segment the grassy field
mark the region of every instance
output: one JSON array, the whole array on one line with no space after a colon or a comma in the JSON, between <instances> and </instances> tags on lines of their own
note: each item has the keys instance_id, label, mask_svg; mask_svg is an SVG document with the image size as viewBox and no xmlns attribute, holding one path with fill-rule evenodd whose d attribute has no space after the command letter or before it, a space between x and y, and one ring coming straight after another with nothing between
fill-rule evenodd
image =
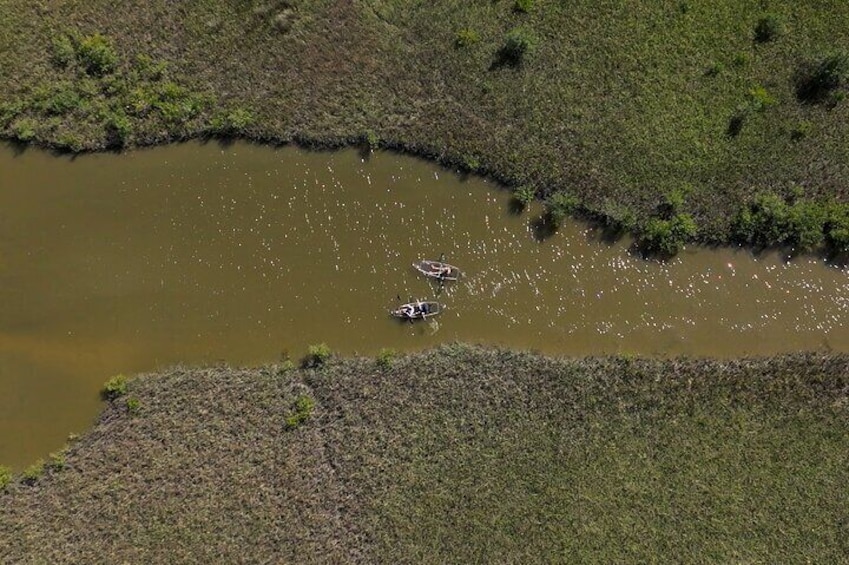
<instances>
[{"instance_id":1,"label":"grassy field","mask_svg":"<svg viewBox=\"0 0 849 565\"><path fill-rule=\"evenodd\" d=\"M315 562L450 563L651 562L844 563L849 561L849 356L795 355L765 360L714 361L617 358L561 360L524 353L450 345L426 353L376 359L316 359L312 369L293 369L284 365L250 369L176 369L130 381L125 392L111 401L95 428L45 465L15 478L0 495L0 560L5 563L114 562Z\"/></svg>"},{"instance_id":2,"label":"grassy field","mask_svg":"<svg viewBox=\"0 0 849 565\"><path fill-rule=\"evenodd\" d=\"M541 197L563 191L580 204L579 210L620 229L636 231L659 250L678 239L817 247L822 242L849 250L849 157L846 92L849 4L836 0L813 3L712 0L573 1L515 0L429 2L370 0L360 2L265 0L117 3L103 1L31 2L3 0L0 27L0 135L77 150L130 146L203 135L241 135L264 140L326 145L359 142L411 151L534 190ZM734 219L761 194L774 195L791 205L798 201L818 207L779 218L789 233L740 234ZM800 80L819 67L822 90L806 90ZM844 206L838 212L821 210L834 200ZM798 234L813 225L813 239Z\"/></svg>"}]
</instances>

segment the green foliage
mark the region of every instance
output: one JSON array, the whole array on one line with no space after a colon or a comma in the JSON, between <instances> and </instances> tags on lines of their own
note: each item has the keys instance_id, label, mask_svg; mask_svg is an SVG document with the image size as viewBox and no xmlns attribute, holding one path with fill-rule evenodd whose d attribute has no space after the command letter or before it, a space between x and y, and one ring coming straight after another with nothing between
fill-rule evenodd
<instances>
[{"instance_id":1,"label":"green foliage","mask_svg":"<svg viewBox=\"0 0 849 565\"><path fill-rule=\"evenodd\" d=\"M512 192L513 199L524 207L528 206L532 202L533 202L536 196L536 192L534 188L528 185L521 185L514 188Z\"/></svg>"},{"instance_id":2,"label":"green foliage","mask_svg":"<svg viewBox=\"0 0 849 565\"><path fill-rule=\"evenodd\" d=\"M829 209L828 214L824 228L825 233L826 243L831 250L837 252L842 253L849 252L849 205L845 204L833 204Z\"/></svg>"},{"instance_id":3,"label":"green foliage","mask_svg":"<svg viewBox=\"0 0 849 565\"><path fill-rule=\"evenodd\" d=\"M45 464L44 460L40 459L25 469L21 475L21 479L24 484L31 485L35 483L44 473L45 468Z\"/></svg>"},{"instance_id":4,"label":"green foliage","mask_svg":"<svg viewBox=\"0 0 849 565\"><path fill-rule=\"evenodd\" d=\"M12 123L11 130L14 137L18 140L24 142L30 141L34 139L36 135L36 130L38 123L33 118L24 117Z\"/></svg>"},{"instance_id":5,"label":"green foliage","mask_svg":"<svg viewBox=\"0 0 849 565\"><path fill-rule=\"evenodd\" d=\"M558 227L562 225L563 221L577 209L579 202L576 196L562 192L556 192L547 199L545 204L546 208L546 215L549 221L553 226Z\"/></svg>"},{"instance_id":6,"label":"green foliage","mask_svg":"<svg viewBox=\"0 0 849 565\"><path fill-rule=\"evenodd\" d=\"M748 103L751 110L755 112L760 112L769 107L774 106L777 102L775 98L762 85L758 85L749 90L748 97Z\"/></svg>"},{"instance_id":7,"label":"green foliage","mask_svg":"<svg viewBox=\"0 0 849 565\"><path fill-rule=\"evenodd\" d=\"M478 32L471 28L463 28L456 32L454 44L456 48L467 48L479 42L480 38Z\"/></svg>"},{"instance_id":8,"label":"green foliage","mask_svg":"<svg viewBox=\"0 0 849 565\"><path fill-rule=\"evenodd\" d=\"M382 348L379 352L377 356L377 363L380 367L385 368L391 367L393 361L397 354L395 350L391 348Z\"/></svg>"},{"instance_id":9,"label":"green foliage","mask_svg":"<svg viewBox=\"0 0 849 565\"><path fill-rule=\"evenodd\" d=\"M528 29L521 27L517 27L508 32L505 38L505 42L499 53L499 57L503 62L511 64L518 64L522 62L526 55L532 53L536 46L537 42L536 36Z\"/></svg>"},{"instance_id":10,"label":"green foliage","mask_svg":"<svg viewBox=\"0 0 849 565\"><path fill-rule=\"evenodd\" d=\"M783 25L779 17L774 14L767 14L760 18L754 28L754 38L756 42L763 43L777 40L784 33Z\"/></svg>"},{"instance_id":11,"label":"green foliage","mask_svg":"<svg viewBox=\"0 0 849 565\"><path fill-rule=\"evenodd\" d=\"M132 132L132 124L128 116L120 111L111 112L107 114L105 122L107 132L111 139L111 145L125 146Z\"/></svg>"},{"instance_id":12,"label":"green foliage","mask_svg":"<svg viewBox=\"0 0 849 565\"><path fill-rule=\"evenodd\" d=\"M71 83L62 83L54 86L50 92L38 103L39 110L47 115L63 115L71 112L77 109L81 106L82 101L79 94Z\"/></svg>"},{"instance_id":13,"label":"green foliage","mask_svg":"<svg viewBox=\"0 0 849 565\"><path fill-rule=\"evenodd\" d=\"M369 151L373 151L377 149L380 143L380 139L378 135L372 130L368 130L364 135L364 139Z\"/></svg>"},{"instance_id":14,"label":"green foliage","mask_svg":"<svg viewBox=\"0 0 849 565\"><path fill-rule=\"evenodd\" d=\"M680 213L669 219L653 218L648 221L641 235L640 245L647 253L663 256L674 256L685 243L695 237L698 231L696 223L689 214Z\"/></svg>"},{"instance_id":15,"label":"green foliage","mask_svg":"<svg viewBox=\"0 0 849 565\"><path fill-rule=\"evenodd\" d=\"M806 103L817 103L825 100L839 87L845 82L849 71L849 55L845 52L838 52L822 56L815 60L804 63L798 70L795 78L796 84L796 95L799 100Z\"/></svg>"},{"instance_id":16,"label":"green foliage","mask_svg":"<svg viewBox=\"0 0 849 565\"><path fill-rule=\"evenodd\" d=\"M129 413L134 415L138 413L141 407L141 404L139 399L135 397L128 397L126 400L126 406Z\"/></svg>"},{"instance_id":17,"label":"green foliage","mask_svg":"<svg viewBox=\"0 0 849 565\"><path fill-rule=\"evenodd\" d=\"M5 466L0 465L0 492L6 489L13 479L13 475L11 469Z\"/></svg>"},{"instance_id":18,"label":"green foliage","mask_svg":"<svg viewBox=\"0 0 849 565\"><path fill-rule=\"evenodd\" d=\"M307 395L301 395L295 401L292 414L286 418L286 425L287 429L294 429L298 427L310 418L313 412L315 405L314 399Z\"/></svg>"},{"instance_id":19,"label":"green foliage","mask_svg":"<svg viewBox=\"0 0 849 565\"><path fill-rule=\"evenodd\" d=\"M127 380L126 376L122 374L119 374L109 379L104 385L101 391L101 396L106 400L113 400L127 393Z\"/></svg>"},{"instance_id":20,"label":"green foliage","mask_svg":"<svg viewBox=\"0 0 849 565\"><path fill-rule=\"evenodd\" d=\"M56 452L51 453L49 457L49 461L46 467L49 467L51 470L58 471L65 469L67 463L66 460L66 449L61 450Z\"/></svg>"},{"instance_id":21,"label":"green foliage","mask_svg":"<svg viewBox=\"0 0 849 565\"><path fill-rule=\"evenodd\" d=\"M138 54L134 62L133 67L138 73L141 79L154 82L164 79L165 74L168 66L166 61L157 61L145 54Z\"/></svg>"},{"instance_id":22,"label":"green foliage","mask_svg":"<svg viewBox=\"0 0 849 565\"><path fill-rule=\"evenodd\" d=\"M303 360L303 366L306 368L317 368L322 366L331 358L331 351L328 345L324 343L309 346L307 354Z\"/></svg>"},{"instance_id":23,"label":"green foliage","mask_svg":"<svg viewBox=\"0 0 849 565\"><path fill-rule=\"evenodd\" d=\"M522 13L528 13L533 8L534 4L534 0L514 0L514 11Z\"/></svg>"},{"instance_id":24,"label":"green foliage","mask_svg":"<svg viewBox=\"0 0 849 565\"><path fill-rule=\"evenodd\" d=\"M111 72L115 69L118 63L118 57L110 39L98 33L81 39L78 44L76 50L77 59L89 75L96 76L101 76Z\"/></svg>"},{"instance_id":25,"label":"green foliage","mask_svg":"<svg viewBox=\"0 0 849 565\"><path fill-rule=\"evenodd\" d=\"M52 39L50 55L52 63L58 68L66 68L70 63L74 61L76 57L76 51L73 43L67 35L61 35Z\"/></svg>"},{"instance_id":26,"label":"green foliage","mask_svg":"<svg viewBox=\"0 0 849 565\"><path fill-rule=\"evenodd\" d=\"M242 108L237 108L225 114L221 114L212 119L211 124L211 128L214 133L222 135L236 135L242 133L253 124L255 120L254 116L249 110Z\"/></svg>"}]
</instances>

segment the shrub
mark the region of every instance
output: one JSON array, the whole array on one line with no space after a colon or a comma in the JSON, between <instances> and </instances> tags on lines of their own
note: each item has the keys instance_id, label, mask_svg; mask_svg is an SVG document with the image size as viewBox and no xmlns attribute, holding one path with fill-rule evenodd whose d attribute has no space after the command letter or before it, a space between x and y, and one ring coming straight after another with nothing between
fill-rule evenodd
<instances>
[{"instance_id":1,"label":"shrub","mask_svg":"<svg viewBox=\"0 0 849 565\"><path fill-rule=\"evenodd\" d=\"M325 364L331 355L331 351L328 345L324 343L314 345L310 345L306 356L303 361L303 366L306 368L318 368Z\"/></svg>"},{"instance_id":2,"label":"shrub","mask_svg":"<svg viewBox=\"0 0 849 565\"><path fill-rule=\"evenodd\" d=\"M21 118L12 124L11 130L14 137L21 141L26 142L36 138L36 131L37 123L32 118Z\"/></svg>"},{"instance_id":3,"label":"shrub","mask_svg":"<svg viewBox=\"0 0 849 565\"><path fill-rule=\"evenodd\" d=\"M735 233L741 241L760 246L778 245L784 243L788 237L789 212L787 203L780 197L773 193L761 193L739 214L735 221Z\"/></svg>"},{"instance_id":4,"label":"shrub","mask_svg":"<svg viewBox=\"0 0 849 565\"><path fill-rule=\"evenodd\" d=\"M6 489L8 485L12 482L13 476L11 469L5 466L0 466L0 492Z\"/></svg>"},{"instance_id":5,"label":"shrub","mask_svg":"<svg viewBox=\"0 0 849 565\"><path fill-rule=\"evenodd\" d=\"M783 34L783 26L781 20L775 14L767 14L759 19L754 28L754 38L756 42L763 43L776 40Z\"/></svg>"},{"instance_id":6,"label":"shrub","mask_svg":"<svg viewBox=\"0 0 849 565\"><path fill-rule=\"evenodd\" d=\"M697 225L689 214L679 213L669 220L658 218L651 218L644 228L640 244L646 252L663 256L672 256L677 254L683 244L697 235Z\"/></svg>"},{"instance_id":7,"label":"shrub","mask_svg":"<svg viewBox=\"0 0 849 565\"><path fill-rule=\"evenodd\" d=\"M748 102L749 106L752 111L759 112L769 107L774 106L777 102L775 98L761 85L758 85L749 90L748 96L749 98Z\"/></svg>"},{"instance_id":8,"label":"shrub","mask_svg":"<svg viewBox=\"0 0 849 565\"><path fill-rule=\"evenodd\" d=\"M388 368L391 366L392 362L396 355L396 350L389 348L382 348L379 352L377 356L377 363L380 367L384 368Z\"/></svg>"},{"instance_id":9,"label":"shrub","mask_svg":"<svg viewBox=\"0 0 849 565\"><path fill-rule=\"evenodd\" d=\"M315 406L315 402L309 395L301 395L295 401L293 410L294 410L293 414L286 418L286 427L289 429L295 429L310 418Z\"/></svg>"},{"instance_id":10,"label":"shrub","mask_svg":"<svg viewBox=\"0 0 849 565\"><path fill-rule=\"evenodd\" d=\"M546 215L548 219L554 226L559 227L565 219L575 211L578 206L578 200L575 196L562 192L558 192L551 195L546 202Z\"/></svg>"},{"instance_id":11,"label":"shrub","mask_svg":"<svg viewBox=\"0 0 849 565\"><path fill-rule=\"evenodd\" d=\"M533 187L526 185L520 185L522 186L515 187L512 192L513 199L520 203L524 207L529 205L535 199L536 193L535 189Z\"/></svg>"},{"instance_id":12,"label":"shrub","mask_svg":"<svg viewBox=\"0 0 849 565\"><path fill-rule=\"evenodd\" d=\"M106 400L113 400L127 393L127 379L124 374L119 374L109 379L104 385L101 391L101 396Z\"/></svg>"},{"instance_id":13,"label":"shrub","mask_svg":"<svg viewBox=\"0 0 849 565\"><path fill-rule=\"evenodd\" d=\"M132 414L136 414L139 412L141 404L139 399L135 397L128 397L126 400L126 405L128 413Z\"/></svg>"},{"instance_id":14,"label":"shrub","mask_svg":"<svg viewBox=\"0 0 849 565\"><path fill-rule=\"evenodd\" d=\"M832 251L841 252L845 252L849 251L849 205L843 204L833 204L829 209L824 228L826 243Z\"/></svg>"},{"instance_id":15,"label":"shrub","mask_svg":"<svg viewBox=\"0 0 849 565\"><path fill-rule=\"evenodd\" d=\"M849 57L844 51L820 57L818 60L803 63L798 70L796 76L796 95L801 102L816 103L824 100L845 81L849 70Z\"/></svg>"},{"instance_id":16,"label":"shrub","mask_svg":"<svg viewBox=\"0 0 849 565\"><path fill-rule=\"evenodd\" d=\"M30 485L34 484L43 474L45 469L45 464L44 460L38 460L23 471L21 477L23 483Z\"/></svg>"},{"instance_id":17,"label":"shrub","mask_svg":"<svg viewBox=\"0 0 849 565\"><path fill-rule=\"evenodd\" d=\"M475 44L480 40L480 36L474 29L468 28L464 28L456 32L454 44L458 48L466 48Z\"/></svg>"},{"instance_id":18,"label":"shrub","mask_svg":"<svg viewBox=\"0 0 849 565\"><path fill-rule=\"evenodd\" d=\"M66 466L66 456L65 449L59 451L51 453L49 463L48 465L50 469L57 471L63 470Z\"/></svg>"},{"instance_id":19,"label":"shrub","mask_svg":"<svg viewBox=\"0 0 849 565\"><path fill-rule=\"evenodd\" d=\"M220 115L214 118L211 122L212 130L216 133L224 135L234 135L243 131L254 123L254 117L251 112L242 108L238 108L224 115Z\"/></svg>"},{"instance_id":20,"label":"shrub","mask_svg":"<svg viewBox=\"0 0 849 565\"><path fill-rule=\"evenodd\" d=\"M527 13L533 8L534 4L534 0L515 0L514 5L514 11L522 13Z\"/></svg>"},{"instance_id":21,"label":"shrub","mask_svg":"<svg viewBox=\"0 0 849 565\"><path fill-rule=\"evenodd\" d=\"M514 29L507 33L504 44L499 54L499 58L506 63L514 64L518 64L522 62L525 56L535 49L537 40L533 33L526 29L520 27Z\"/></svg>"},{"instance_id":22,"label":"shrub","mask_svg":"<svg viewBox=\"0 0 849 565\"><path fill-rule=\"evenodd\" d=\"M84 38L79 43L76 50L77 59L89 75L96 76L101 76L109 73L113 71L117 65L118 59L111 42L108 38L98 33Z\"/></svg>"},{"instance_id":23,"label":"shrub","mask_svg":"<svg viewBox=\"0 0 849 565\"><path fill-rule=\"evenodd\" d=\"M76 58L76 52L73 43L67 35L63 35L53 39L52 41L50 54L52 63L59 68L65 68Z\"/></svg>"},{"instance_id":24,"label":"shrub","mask_svg":"<svg viewBox=\"0 0 849 565\"><path fill-rule=\"evenodd\" d=\"M132 125L129 118L121 111L109 113L106 117L106 128L109 139L111 145L121 146L125 145L132 132Z\"/></svg>"},{"instance_id":25,"label":"shrub","mask_svg":"<svg viewBox=\"0 0 849 565\"><path fill-rule=\"evenodd\" d=\"M41 104L41 108L43 112L49 115L63 115L72 111L80 107L82 101L77 91L71 85L65 84L57 87Z\"/></svg>"},{"instance_id":26,"label":"shrub","mask_svg":"<svg viewBox=\"0 0 849 565\"><path fill-rule=\"evenodd\" d=\"M372 130L368 130L364 136L364 140L367 146L369 151L373 151L379 147L380 139L378 135Z\"/></svg>"},{"instance_id":27,"label":"shrub","mask_svg":"<svg viewBox=\"0 0 849 565\"><path fill-rule=\"evenodd\" d=\"M819 248L825 241L824 227L827 217L827 210L821 203L801 200L789 207L787 218L788 228L787 243L803 251Z\"/></svg>"}]
</instances>

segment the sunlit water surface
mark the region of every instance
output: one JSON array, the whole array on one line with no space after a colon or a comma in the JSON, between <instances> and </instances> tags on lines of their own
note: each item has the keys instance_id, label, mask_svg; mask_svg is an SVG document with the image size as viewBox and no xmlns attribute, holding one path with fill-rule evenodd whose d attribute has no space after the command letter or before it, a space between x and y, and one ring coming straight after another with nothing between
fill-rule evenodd
<instances>
[{"instance_id":1,"label":"sunlit water surface","mask_svg":"<svg viewBox=\"0 0 849 565\"><path fill-rule=\"evenodd\" d=\"M732 356L815 349L849 351L847 272L804 257L786 264L775 254L760 258L732 250L689 249L666 265L629 256L627 240L611 245L601 243L587 226L571 223L546 240L535 239L531 225L541 209L512 214L507 192L480 178L466 178L423 161L389 153L366 157L354 150L326 153L255 146L188 143L119 155L103 154L61 159L38 150L0 152L0 462L19 467L61 446L69 432L85 430L98 411L98 388L109 376L181 364L255 364L302 356L310 344L326 342L334 352L373 355L382 348L414 350L449 341L495 344L569 355L607 354ZM435 298L448 306L444 314L427 323L407 324L388 318L387 309L410 297ZM414 273L412 261L441 255L467 272L465 278L442 289Z\"/></svg>"}]
</instances>

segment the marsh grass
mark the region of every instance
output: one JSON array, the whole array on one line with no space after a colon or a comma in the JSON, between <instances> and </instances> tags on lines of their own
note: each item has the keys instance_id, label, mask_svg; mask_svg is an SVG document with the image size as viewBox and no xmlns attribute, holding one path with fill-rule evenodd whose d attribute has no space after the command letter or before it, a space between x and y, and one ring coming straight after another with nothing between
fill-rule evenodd
<instances>
[{"instance_id":1,"label":"marsh grass","mask_svg":"<svg viewBox=\"0 0 849 565\"><path fill-rule=\"evenodd\" d=\"M426 563L449 562L654 562L672 555L681 562L795 562L835 563L845 561L849 471L849 357L841 355L796 355L747 360L647 359L632 356L559 360L528 353L450 344L432 351L396 357L390 368L378 366L373 358L339 359L322 371L295 370L277 378L262 378L263 369L176 369L134 380L134 393L145 399L145 418L131 419L122 405L108 403L96 427L74 444L66 459L73 472L49 473L38 480L38 489L10 483L0 506L0 530L16 533L0 542L4 557L11 562L92 562L105 555L140 562L196 561ZM295 414L306 414L293 433L281 433Z\"/></svg>"},{"instance_id":2,"label":"marsh grass","mask_svg":"<svg viewBox=\"0 0 849 565\"><path fill-rule=\"evenodd\" d=\"M577 198L582 212L602 216L612 203L625 210L635 233L647 228L659 197L684 183L694 187L683 210L696 221L700 242L730 242L733 217L763 190L784 191L790 179L805 186L810 199L847 201L849 124L842 57L832 51L846 45L849 3L830 0L823 3L770 2L766 14L761 3L637 1L626 10L592 0L562 2L329 2L168 2L116 3L103 1L50 4L9 0L0 23L0 136L75 150L129 147L199 136L242 137L329 147L361 143L363 132L380 132L381 145L424 155L452 167L486 172L511 186L529 185L541 196L566 190ZM775 101L752 111L749 93L757 84ZM59 96L43 99L33 94L67 82L72 86Z\"/></svg>"}]
</instances>

